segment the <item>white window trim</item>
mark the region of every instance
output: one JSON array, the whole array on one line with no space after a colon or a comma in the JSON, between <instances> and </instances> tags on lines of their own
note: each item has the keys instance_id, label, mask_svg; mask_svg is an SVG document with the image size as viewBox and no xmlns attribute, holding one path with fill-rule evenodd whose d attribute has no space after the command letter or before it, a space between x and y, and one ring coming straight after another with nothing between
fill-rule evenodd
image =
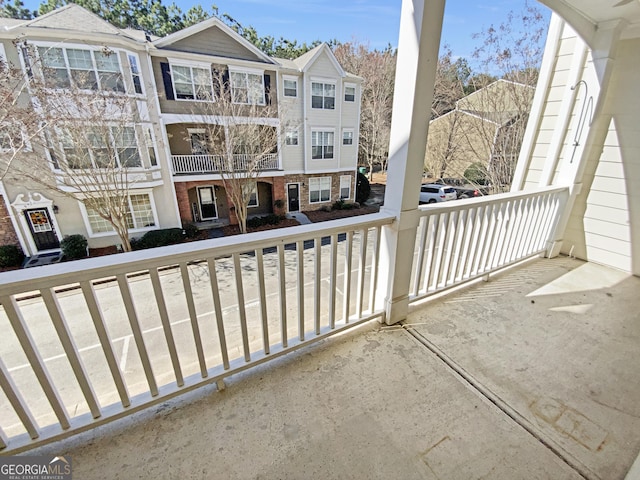
<instances>
[{"instance_id":1,"label":"white window trim","mask_svg":"<svg viewBox=\"0 0 640 480\"><path fill-rule=\"evenodd\" d=\"M94 52L96 51L100 52L104 50L104 47L97 45L66 43L40 41L32 43L37 52L38 47L53 48L60 48L65 51L68 49L74 49L85 50ZM109 51L115 53L118 63L123 83L125 87L125 92L106 92L109 93L119 95L125 95L138 96L141 94L136 94L135 91L131 92L127 91L127 87L124 78L126 72L122 65L121 54L123 52L127 55L136 53L124 49L108 47ZM67 57L65 52L65 61L67 70L69 73L70 68ZM94 65L94 72L98 72L97 68L95 64L95 59L92 54L92 61ZM78 89L83 92L94 92L94 90L88 89ZM46 88L49 90L60 90L56 88Z\"/></svg>"},{"instance_id":2,"label":"white window trim","mask_svg":"<svg viewBox=\"0 0 640 480\"><path fill-rule=\"evenodd\" d=\"M331 127L311 127L311 134L309 138L309 143L311 150L309 159L313 162L328 161L334 161L337 159L336 136L335 128ZM325 158L313 159L313 133L315 132L327 133L328 132L333 133L333 158Z\"/></svg>"},{"instance_id":3,"label":"white window trim","mask_svg":"<svg viewBox=\"0 0 640 480\"><path fill-rule=\"evenodd\" d=\"M5 48L3 44L1 42L0 44L0 60L5 61L3 62L8 63L8 59L7 57Z\"/></svg>"},{"instance_id":4,"label":"white window trim","mask_svg":"<svg viewBox=\"0 0 640 480\"><path fill-rule=\"evenodd\" d=\"M145 95L145 89L141 67L140 59L139 55L135 52L124 52L127 58L128 66L128 72L131 79L133 90L131 93L132 95L143 96ZM135 58L138 71L137 75L139 76L140 80L140 85L143 92L140 93L135 92L135 86L133 83L133 78L134 74L131 67L130 58L128 57L133 57Z\"/></svg>"},{"instance_id":5,"label":"white window trim","mask_svg":"<svg viewBox=\"0 0 640 480\"><path fill-rule=\"evenodd\" d=\"M266 105L265 98L266 89L264 81L264 70L255 69L242 67L230 66L229 69L229 89L231 93L232 99L232 103L240 105L253 105L264 106ZM233 100L233 88L231 78L232 73L248 74L260 76L262 85L262 94L260 98L260 102L256 103L246 102L237 102Z\"/></svg>"},{"instance_id":6,"label":"white window trim","mask_svg":"<svg viewBox=\"0 0 640 480\"><path fill-rule=\"evenodd\" d=\"M113 122L113 126L117 127L120 126L133 128L136 144L141 165L138 167L126 167L128 171L134 173L144 171L147 167L145 166L144 157L141 152L140 135L137 127L144 129L147 124L143 124L127 123L123 125L119 125ZM63 133L61 129L66 127L62 125L60 126L55 126L54 129L55 137L50 141L55 142L63 156L65 156L64 160L67 161L64 146L61 140ZM93 157L90 154L90 158L92 163L91 169L100 170L100 168L95 166ZM118 159L118 168L122 168L119 157ZM62 172L62 169L54 169L55 172ZM50 153L48 147L47 152L50 159ZM114 142L113 133L112 135L111 141ZM105 126L112 126L108 122ZM143 130L142 131L142 135L146 135ZM72 171L75 169L68 169Z\"/></svg>"},{"instance_id":7,"label":"white window trim","mask_svg":"<svg viewBox=\"0 0 640 480\"><path fill-rule=\"evenodd\" d=\"M354 103L356 102L357 94L357 85L354 83L344 83L343 90L343 101L347 103ZM345 99L346 94L346 90L348 87L354 89L354 99L353 101L349 101Z\"/></svg>"},{"instance_id":8,"label":"white window trim","mask_svg":"<svg viewBox=\"0 0 640 480\"><path fill-rule=\"evenodd\" d=\"M322 177L310 177L308 178L309 188L309 204L311 204L330 203L331 201L332 196L331 192L332 186L332 177L330 176L324 176ZM322 200L320 196L319 201L313 202L311 199L311 180L315 180L314 179L322 180L323 179L329 179L329 196L328 200Z\"/></svg>"},{"instance_id":9,"label":"white window trim","mask_svg":"<svg viewBox=\"0 0 640 480\"><path fill-rule=\"evenodd\" d=\"M337 111L337 103L336 96L338 92L338 83L336 79L323 79L320 77L313 78L313 76L310 81L309 90L310 97L309 98L310 102L310 106L312 110L322 110ZM334 89L334 109L324 109L324 86L323 89L323 104L322 108L313 107L313 83L320 83L324 85L333 85Z\"/></svg>"},{"instance_id":10,"label":"white window trim","mask_svg":"<svg viewBox=\"0 0 640 480\"><path fill-rule=\"evenodd\" d=\"M340 192L339 192L341 201L342 200L351 200L352 192L352 187L351 189L352 183L352 176L350 175L341 175L340 178ZM343 179L344 179L348 180L349 196L347 197L342 197Z\"/></svg>"},{"instance_id":11,"label":"white window trim","mask_svg":"<svg viewBox=\"0 0 640 480\"><path fill-rule=\"evenodd\" d=\"M206 102L210 103L216 101L215 95L213 89L213 79L211 69L211 64L203 62L187 62L183 60L176 60L168 59L170 67L171 82L175 101L190 102ZM173 67L176 66L191 69L191 81L194 88L194 99L189 98L183 99L178 97L175 86L175 80L173 74ZM199 99L195 98L195 87L193 83L193 68L203 69L208 72L209 80L209 87L211 96L210 99Z\"/></svg>"},{"instance_id":12,"label":"white window trim","mask_svg":"<svg viewBox=\"0 0 640 480\"><path fill-rule=\"evenodd\" d=\"M22 146L21 152L31 152L32 148L30 140L25 130L24 125L20 122L20 134L23 147ZM0 135L3 135L3 126L11 126L11 122L0 122ZM0 146L0 153L5 153L12 152L12 149L5 149Z\"/></svg>"},{"instance_id":13,"label":"white window trim","mask_svg":"<svg viewBox=\"0 0 640 480\"><path fill-rule=\"evenodd\" d=\"M160 229L154 196L152 189L134 189L129 191L128 196L128 200L130 211L131 213L131 208L130 195L140 195L147 194L149 197L151 208L155 225L151 227L135 228L127 230L130 233L141 233L153 230L157 230ZM115 231L93 233L86 208L83 202L79 200L79 204L80 210L89 238L97 238L113 236L119 236Z\"/></svg>"},{"instance_id":14,"label":"white window trim","mask_svg":"<svg viewBox=\"0 0 640 480\"><path fill-rule=\"evenodd\" d=\"M353 147L355 144L355 129L351 128L343 128L342 133L341 146L348 147ZM349 144L345 144L344 141L344 137L345 133L351 133L352 135L351 139L353 143Z\"/></svg>"},{"instance_id":15,"label":"white window trim","mask_svg":"<svg viewBox=\"0 0 640 480\"><path fill-rule=\"evenodd\" d=\"M283 75L282 80L283 78L282 87L283 91L282 92L283 97L288 98L298 98L299 84L298 77L289 75ZM295 82L296 86L296 95L292 96L288 95L285 95L285 92L284 81L291 81Z\"/></svg>"},{"instance_id":16,"label":"white window trim","mask_svg":"<svg viewBox=\"0 0 640 480\"><path fill-rule=\"evenodd\" d=\"M255 192L256 203L252 205L252 204L249 203L247 206L249 208L256 208L260 206L258 190L257 183L256 183L252 192L253 193Z\"/></svg>"},{"instance_id":17,"label":"white window trim","mask_svg":"<svg viewBox=\"0 0 640 480\"><path fill-rule=\"evenodd\" d=\"M285 147L299 147L300 145L300 134L298 126L293 128L287 128L285 132ZM298 143L294 144L288 144L287 141L287 134L290 133L295 133L295 137Z\"/></svg>"}]
</instances>

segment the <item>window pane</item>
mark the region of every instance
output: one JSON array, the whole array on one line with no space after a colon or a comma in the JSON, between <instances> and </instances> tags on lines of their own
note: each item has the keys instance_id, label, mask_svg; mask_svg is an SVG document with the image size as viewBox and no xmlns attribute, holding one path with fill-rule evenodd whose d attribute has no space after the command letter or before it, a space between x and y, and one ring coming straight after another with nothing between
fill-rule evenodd
<instances>
[{"instance_id":1,"label":"window pane","mask_svg":"<svg viewBox=\"0 0 640 480\"><path fill-rule=\"evenodd\" d=\"M66 68L64 57L61 48L54 48L38 47L38 52L44 67L53 68L59 67Z\"/></svg>"},{"instance_id":2,"label":"window pane","mask_svg":"<svg viewBox=\"0 0 640 480\"><path fill-rule=\"evenodd\" d=\"M191 84L191 75L189 67L176 66L172 66L171 70L173 74L173 78L174 82Z\"/></svg>"},{"instance_id":3,"label":"window pane","mask_svg":"<svg viewBox=\"0 0 640 480\"><path fill-rule=\"evenodd\" d=\"M95 56L97 70L102 71L116 72L120 72L120 69L116 53L110 52L111 53L98 52L94 52L94 58Z\"/></svg>"},{"instance_id":4,"label":"window pane","mask_svg":"<svg viewBox=\"0 0 640 480\"><path fill-rule=\"evenodd\" d=\"M95 233L109 232L113 231L112 225L106 220L99 215L96 210L87 206L86 208L87 212L87 216L89 221L92 232Z\"/></svg>"},{"instance_id":5,"label":"window pane","mask_svg":"<svg viewBox=\"0 0 640 480\"><path fill-rule=\"evenodd\" d=\"M125 92L124 84L121 73L114 73L100 72L99 75L101 89L107 91Z\"/></svg>"},{"instance_id":6,"label":"window pane","mask_svg":"<svg viewBox=\"0 0 640 480\"><path fill-rule=\"evenodd\" d=\"M78 69L93 70L93 63L92 63L90 51L86 50L72 49L66 49L68 59L70 68L74 69Z\"/></svg>"},{"instance_id":7,"label":"window pane","mask_svg":"<svg viewBox=\"0 0 640 480\"><path fill-rule=\"evenodd\" d=\"M94 70L72 70L71 73L74 82L78 88L82 89L86 89L97 90L98 86Z\"/></svg>"},{"instance_id":8,"label":"window pane","mask_svg":"<svg viewBox=\"0 0 640 480\"><path fill-rule=\"evenodd\" d=\"M297 82L294 80L284 80L283 82L284 90L284 94L285 96L296 97L297 95Z\"/></svg>"},{"instance_id":9,"label":"window pane","mask_svg":"<svg viewBox=\"0 0 640 480\"><path fill-rule=\"evenodd\" d=\"M133 221L136 228L142 228L155 226L155 222L150 200L149 195L145 194L140 194L136 195L130 195L130 199L132 210Z\"/></svg>"},{"instance_id":10,"label":"window pane","mask_svg":"<svg viewBox=\"0 0 640 480\"><path fill-rule=\"evenodd\" d=\"M314 83L316 82L312 83L312 95L317 96L323 96L323 84L321 83Z\"/></svg>"}]
</instances>

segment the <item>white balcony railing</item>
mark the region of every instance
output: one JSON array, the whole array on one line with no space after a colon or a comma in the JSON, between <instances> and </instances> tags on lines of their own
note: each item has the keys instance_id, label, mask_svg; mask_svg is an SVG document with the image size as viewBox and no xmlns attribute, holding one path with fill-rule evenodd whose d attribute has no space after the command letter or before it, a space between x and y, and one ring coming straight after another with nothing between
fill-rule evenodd
<instances>
[{"instance_id":1,"label":"white balcony railing","mask_svg":"<svg viewBox=\"0 0 640 480\"><path fill-rule=\"evenodd\" d=\"M420 207L421 216L412 270L411 300L416 301L438 292L485 275L525 259L545 252L556 224L560 207L568 198L568 188L549 188L533 192L513 194L509 193Z\"/></svg>"},{"instance_id":2,"label":"white balcony railing","mask_svg":"<svg viewBox=\"0 0 640 480\"><path fill-rule=\"evenodd\" d=\"M6 395L0 398L0 448L14 453L97 426L206 383L218 382L232 374L277 357L345 329L384 314L374 305L381 228L393 222L393 217L377 214L320 225L311 225L122 254L0 274L0 327L4 333L0 348L0 384Z\"/></svg>"},{"instance_id":3,"label":"white balcony railing","mask_svg":"<svg viewBox=\"0 0 640 480\"><path fill-rule=\"evenodd\" d=\"M216 173L220 173L228 170L225 157L221 155L172 155L172 166L174 175ZM257 169L262 171L279 169L279 157L277 153L262 155L258 162ZM256 157L249 154L234 154L234 171L247 171Z\"/></svg>"},{"instance_id":4,"label":"white balcony railing","mask_svg":"<svg viewBox=\"0 0 640 480\"><path fill-rule=\"evenodd\" d=\"M0 449L16 453L129 414L204 384L221 381L226 377L373 318L384 318L385 283L390 273L379 271L379 265L385 265L383 229L391 228L395 217L381 213L331 222L194 243L0 274L0 327L4 335L0 347L0 385L6 395L0 399ZM568 193L568 188L549 188L537 192L499 195L418 208L420 219L413 257L409 298L413 301L473 279L545 251Z\"/></svg>"}]
</instances>

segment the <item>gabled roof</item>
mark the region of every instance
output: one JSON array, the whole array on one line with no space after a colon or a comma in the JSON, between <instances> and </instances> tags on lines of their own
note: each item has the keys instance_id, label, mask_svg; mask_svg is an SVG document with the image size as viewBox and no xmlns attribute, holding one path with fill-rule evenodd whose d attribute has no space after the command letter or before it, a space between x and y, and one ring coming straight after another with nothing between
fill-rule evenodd
<instances>
[{"instance_id":1,"label":"gabled roof","mask_svg":"<svg viewBox=\"0 0 640 480\"><path fill-rule=\"evenodd\" d=\"M217 28L221 30L251 52L264 61L272 64L276 64L276 62L250 42L229 27L216 17L213 17L154 41L153 44L159 48L169 47L173 44L189 37L200 33L210 28Z\"/></svg>"},{"instance_id":2,"label":"gabled roof","mask_svg":"<svg viewBox=\"0 0 640 480\"><path fill-rule=\"evenodd\" d=\"M325 42L312 49L292 61L298 66L300 71L304 72L308 71L312 64L325 52L342 78L347 75L342 67L329 47Z\"/></svg>"},{"instance_id":3,"label":"gabled roof","mask_svg":"<svg viewBox=\"0 0 640 480\"><path fill-rule=\"evenodd\" d=\"M58 30L70 30L79 32L94 33L99 33L115 35L127 35L122 30L112 25L95 14L78 5L72 4L67 5L25 22L20 25L23 27L34 28L48 28Z\"/></svg>"},{"instance_id":4,"label":"gabled roof","mask_svg":"<svg viewBox=\"0 0 640 480\"><path fill-rule=\"evenodd\" d=\"M517 101L526 101L530 105L536 88L523 84L504 79L500 79L462 98L456 102L456 109L477 113L478 115L488 117L497 112L508 112L519 111L523 108L517 105ZM501 123L500 119L493 119Z\"/></svg>"}]
</instances>

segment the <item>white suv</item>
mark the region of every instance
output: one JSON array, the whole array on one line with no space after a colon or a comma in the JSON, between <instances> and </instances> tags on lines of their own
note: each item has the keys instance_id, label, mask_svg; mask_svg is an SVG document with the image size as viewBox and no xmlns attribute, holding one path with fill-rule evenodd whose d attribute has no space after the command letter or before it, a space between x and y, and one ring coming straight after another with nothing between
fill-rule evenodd
<instances>
[{"instance_id":1,"label":"white suv","mask_svg":"<svg viewBox=\"0 0 640 480\"><path fill-rule=\"evenodd\" d=\"M419 200L419 204L429 203L433 203L453 200L457 199L457 194L454 188L446 185L432 184L423 184L421 188Z\"/></svg>"}]
</instances>

